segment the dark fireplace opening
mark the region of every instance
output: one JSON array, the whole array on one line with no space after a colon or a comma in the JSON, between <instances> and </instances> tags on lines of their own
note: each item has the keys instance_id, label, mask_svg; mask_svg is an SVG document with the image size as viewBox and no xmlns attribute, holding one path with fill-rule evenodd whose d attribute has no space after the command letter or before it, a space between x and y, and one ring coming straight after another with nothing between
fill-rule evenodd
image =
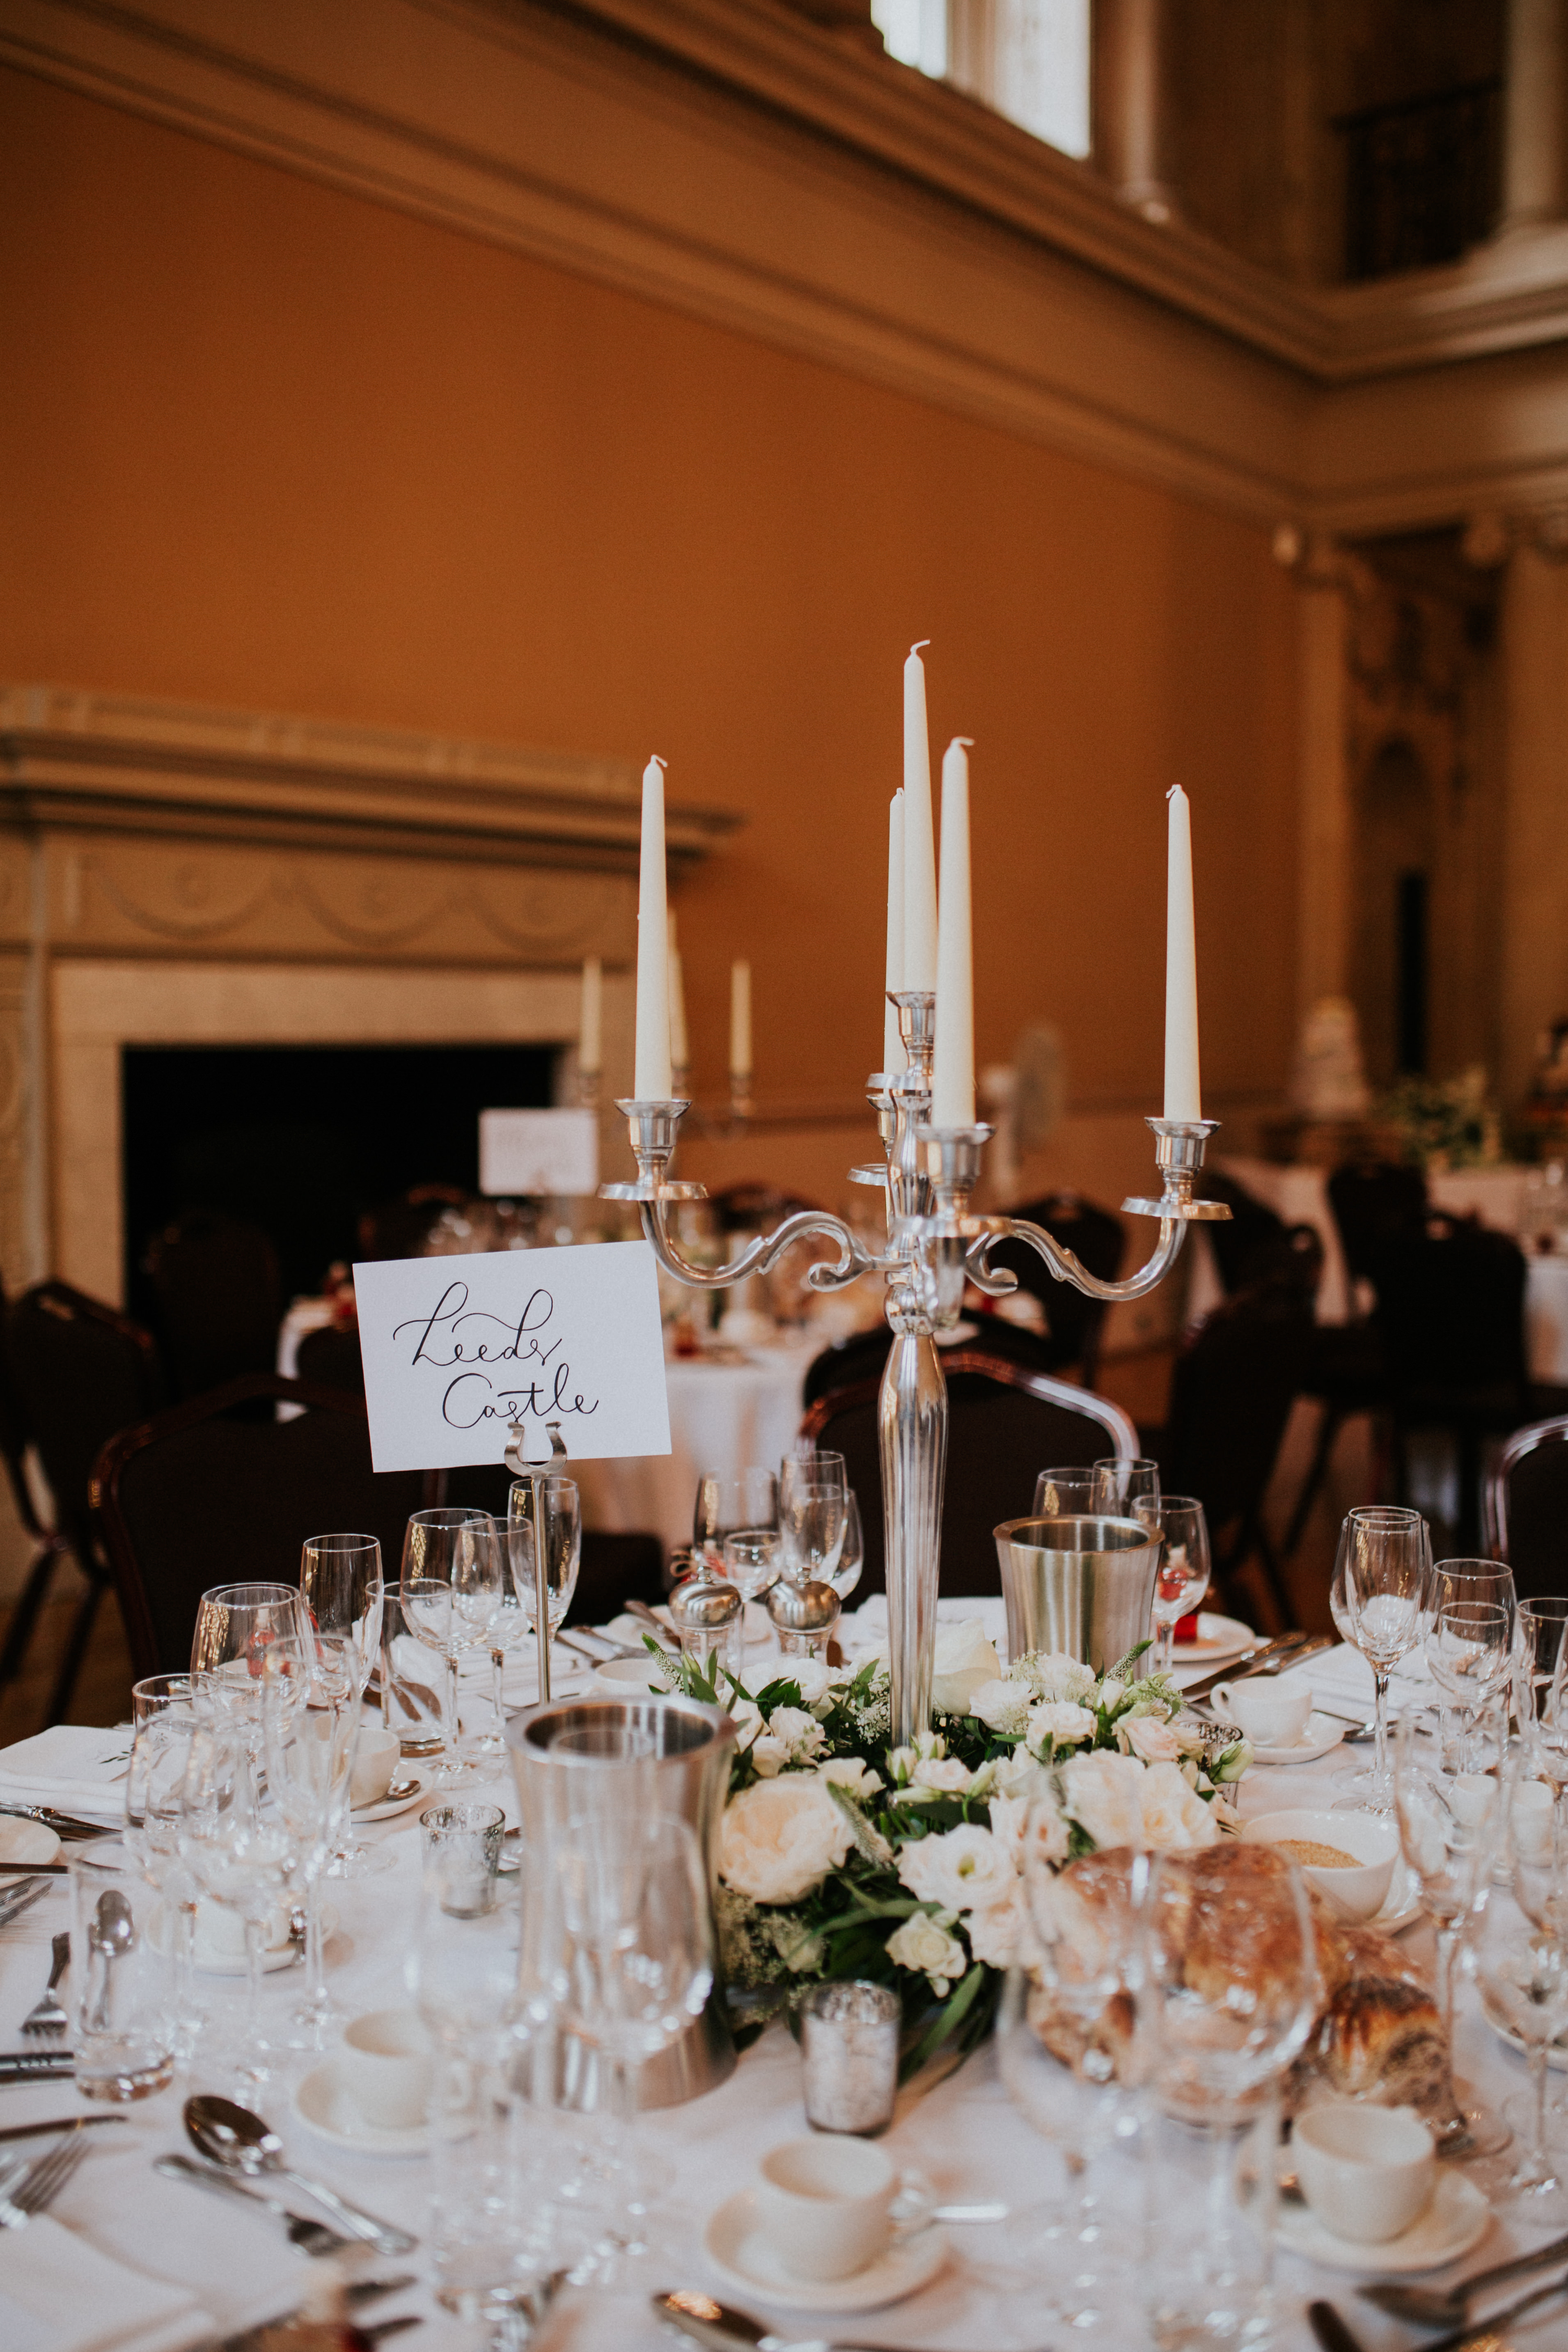
<instances>
[{"instance_id":1,"label":"dark fireplace opening","mask_svg":"<svg viewBox=\"0 0 1568 2352\"><path fill-rule=\"evenodd\" d=\"M174 1218L200 1208L248 1219L269 1234L279 1254L283 1300L317 1290L331 1262L353 1259L359 1216L426 1182L478 1189L478 1114L487 1107L544 1108L552 1101L556 1047L443 1045L425 1046L126 1046L121 1056L127 1310L140 1321L156 1322L155 1303L144 1263L150 1240Z\"/></svg>"}]
</instances>

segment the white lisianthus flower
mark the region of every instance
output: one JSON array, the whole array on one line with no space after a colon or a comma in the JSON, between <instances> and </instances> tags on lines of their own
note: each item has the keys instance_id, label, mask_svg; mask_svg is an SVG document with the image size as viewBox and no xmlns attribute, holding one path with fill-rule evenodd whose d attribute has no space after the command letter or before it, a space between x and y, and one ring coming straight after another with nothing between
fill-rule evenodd
<instances>
[{"instance_id":1,"label":"white lisianthus flower","mask_svg":"<svg viewBox=\"0 0 1568 2352\"><path fill-rule=\"evenodd\" d=\"M1092 1738L1096 1730L1096 1717L1088 1708L1070 1701L1042 1701L1030 1707L1027 1718L1027 1739L1030 1748L1037 1752L1050 1740L1058 1747L1069 1746Z\"/></svg>"},{"instance_id":2,"label":"white lisianthus flower","mask_svg":"<svg viewBox=\"0 0 1568 2352\"><path fill-rule=\"evenodd\" d=\"M953 1911L964 1911L997 1899L1016 1872L1010 1850L988 1830L967 1822L948 1832L910 1841L900 1850L899 1877L918 1897Z\"/></svg>"},{"instance_id":3,"label":"white lisianthus flower","mask_svg":"<svg viewBox=\"0 0 1568 2352\"><path fill-rule=\"evenodd\" d=\"M826 1737L816 1717L805 1710L786 1706L776 1709L769 1719L768 1733L784 1743L793 1763L812 1761L826 1748Z\"/></svg>"},{"instance_id":4,"label":"white lisianthus flower","mask_svg":"<svg viewBox=\"0 0 1568 2352\"><path fill-rule=\"evenodd\" d=\"M1064 1811L1079 1825L1098 1850L1143 1844L1142 1787L1148 1769L1134 1759L1113 1751L1100 1750L1070 1759L1062 1769Z\"/></svg>"},{"instance_id":5,"label":"white lisianthus flower","mask_svg":"<svg viewBox=\"0 0 1568 2352\"><path fill-rule=\"evenodd\" d=\"M973 1694L987 1683L1000 1678L1002 1671L1000 1657L978 1618L956 1625L938 1627L935 1642L931 1704L935 1712L963 1717L969 1714Z\"/></svg>"},{"instance_id":6,"label":"white lisianthus flower","mask_svg":"<svg viewBox=\"0 0 1568 2352\"><path fill-rule=\"evenodd\" d=\"M1113 1712L1125 1696L1126 1685L1119 1680L1108 1676L1099 1686L1097 1705L1108 1713Z\"/></svg>"},{"instance_id":7,"label":"white lisianthus flower","mask_svg":"<svg viewBox=\"0 0 1568 2352\"><path fill-rule=\"evenodd\" d=\"M880 1791L884 1785L880 1776L861 1759L855 1757L829 1757L817 1765L818 1778L842 1787L858 1801L867 1802Z\"/></svg>"},{"instance_id":8,"label":"white lisianthus flower","mask_svg":"<svg viewBox=\"0 0 1568 2352\"><path fill-rule=\"evenodd\" d=\"M1019 1660L1011 1671L1015 1676L1026 1681L1037 1697L1044 1700L1082 1702L1094 1689L1097 1678L1091 1667L1065 1653L1034 1653Z\"/></svg>"},{"instance_id":9,"label":"white lisianthus flower","mask_svg":"<svg viewBox=\"0 0 1568 2352\"><path fill-rule=\"evenodd\" d=\"M885 1949L897 1965L926 1975L933 1991L940 1995L966 1972L968 1962L963 1945L929 1914L917 1911L888 1940Z\"/></svg>"},{"instance_id":10,"label":"white lisianthus flower","mask_svg":"<svg viewBox=\"0 0 1568 2352\"><path fill-rule=\"evenodd\" d=\"M1180 1744L1168 1723L1154 1715L1138 1715L1122 1718L1117 1727L1118 1745L1146 1764L1177 1761L1181 1754Z\"/></svg>"},{"instance_id":11,"label":"white lisianthus flower","mask_svg":"<svg viewBox=\"0 0 1568 2352\"><path fill-rule=\"evenodd\" d=\"M989 1827L994 1836L1013 1854L1016 1865L1022 1867L1024 1834L1030 1804L1026 1798L993 1795L989 1802Z\"/></svg>"},{"instance_id":12,"label":"white lisianthus flower","mask_svg":"<svg viewBox=\"0 0 1568 2352\"><path fill-rule=\"evenodd\" d=\"M1032 1859L1037 1858L1054 1866L1067 1862L1070 1850L1068 1825L1047 1782L1029 1804L1016 1856L1020 1870L1026 1871Z\"/></svg>"},{"instance_id":13,"label":"white lisianthus flower","mask_svg":"<svg viewBox=\"0 0 1568 2352\"><path fill-rule=\"evenodd\" d=\"M973 1958L996 1969L1010 1967L1016 1957L1019 1937L1024 1921L1024 1899L1021 1886L1016 1874L996 1901L971 1911L963 1922Z\"/></svg>"},{"instance_id":14,"label":"white lisianthus flower","mask_svg":"<svg viewBox=\"0 0 1568 2352\"><path fill-rule=\"evenodd\" d=\"M1163 1761L1152 1764L1143 1771L1141 1796L1142 1843L1154 1853L1212 1845L1220 1832L1210 1805L1188 1786L1174 1762Z\"/></svg>"},{"instance_id":15,"label":"white lisianthus flower","mask_svg":"<svg viewBox=\"0 0 1568 2352\"><path fill-rule=\"evenodd\" d=\"M903 1788L909 1784L915 1766L919 1759L918 1751L908 1746L895 1748L886 1752L885 1760L891 1783L896 1788Z\"/></svg>"},{"instance_id":16,"label":"white lisianthus flower","mask_svg":"<svg viewBox=\"0 0 1568 2352\"><path fill-rule=\"evenodd\" d=\"M1242 1738L1228 1747L1209 1768L1210 1776L1216 1786L1237 1781L1244 1775L1253 1760L1253 1750L1249 1742Z\"/></svg>"},{"instance_id":17,"label":"white lisianthus flower","mask_svg":"<svg viewBox=\"0 0 1568 2352\"><path fill-rule=\"evenodd\" d=\"M913 1785L916 1790L963 1795L970 1789L972 1779L970 1769L958 1758L931 1758L921 1759L915 1768Z\"/></svg>"},{"instance_id":18,"label":"white lisianthus flower","mask_svg":"<svg viewBox=\"0 0 1568 2352\"><path fill-rule=\"evenodd\" d=\"M993 1757L976 1769L971 1779L967 1793L971 1799L977 1800L988 1795L994 1783L1001 1759Z\"/></svg>"},{"instance_id":19,"label":"white lisianthus flower","mask_svg":"<svg viewBox=\"0 0 1568 2352\"><path fill-rule=\"evenodd\" d=\"M1010 1757L996 1760L994 1787L1003 1797L1029 1799L1047 1784L1047 1776L1043 1768L1025 1748L1019 1748Z\"/></svg>"},{"instance_id":20,"label":"white lisianthus flower","mask_svg":"<svg viewBox=\"0 0 1568 2352\"><path fill-rule=\"evenodd\" d=\"M971 1696L970 1712L994 1732L1005 1737L1020 1737L1025 1729L1030 1704L1030 1692L1026 1685L1005 1678L997 1678L979 1685Z\"/></svg>"},{"instance_id":21,"label":"white lisianthus flower","mask_svg":"<svg viewBox=\"0 0 1568 2352\"><path fill-rule=\"evenodd\" d=\"M719 1872L725 1882L755 1902L772 1905L795 1903L815 1889L829 1871L844 1864L854 1840L850 1823L816 1774L795 1773L762 1780L741 1791L725 1808L720 1829Z\"/></svg>"}]
</instances>

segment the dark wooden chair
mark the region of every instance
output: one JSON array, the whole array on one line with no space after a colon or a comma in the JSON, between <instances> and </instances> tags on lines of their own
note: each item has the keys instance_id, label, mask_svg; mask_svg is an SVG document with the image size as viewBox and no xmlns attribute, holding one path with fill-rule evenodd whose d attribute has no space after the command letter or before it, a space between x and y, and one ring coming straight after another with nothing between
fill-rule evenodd
<instances>
[{"instance_id":1,"label":"dark wooden chair","mask_svg":"<svg viewBox=\"0 0 1568 2352\"><path fill-rule=\"evenodd\" d=\"M74 1559L86 1582L48 1702L48 1721L60 1721L68 1708L101 1600L114 1581L90 1505L92 1465L108 1437L162 1405L165 1391L157 1351L150 1333L104 1304L58 1281L46 1281L24 1292L5 1311L4 1342L5 1386L17 1414L14 1433L31 1443L53 1504L53 1523L46 1529L33 1514L30 1529L42 1544L16 1607L0 1661L0 1687L18 1673L57 1564L63 1553ZM26 1481L18 1471L19 1504Z\"/></svg>"},{"instance_id":2,"label":"dark wooden chair","mask_svg":"<svg viewBox=\"0 0 1568 2352\"><path fill-rule=\"evenodd\" d=\"M220 1211L195 1210L180 1216L155 1236L147 1253L147 1266L157 1299L161 1340L175 1393L191 1398L244 1375L274 1370L281 1307L279 1261L273 1243L260 1228Z\"/></svg>"},{"instance_id":3,"label":"dark wooden chair","mask_svg":"<svg viewBox=\"0 0 1568 2352\"><path fill-rule=\"evenodd\" d=\"M892 1333L884 1320L831 1344L808 1365L803 1386L803 1403L808 1407L825 1394L868 1380L879 1380L891 1346ZM1021 1325L985 1312L965 1317L979 1328L960 1345L986 1356L1002 1359L1027 1371L1048 1375L1058 1370L1056 1350L1048 1339ZM939 1347L939 1356L946 1361L953 1350Z\"/></svg>"},{"instance_id":4,"label":"dark wooden chair","mask_svg":"<svg viewBox=\"0 0 1568 2352\"><path fill-rule=\"evenodd\" d=\"M1568 1593L1568 1417L1561 1416L1527 1424L1510 1434L1486 1487L1483 1533L1490 1555L1512 1567L1518 1593L1522 1600Z\"/></svg>"},{"instance_id":5,"label":"dark wooden chair","mask_svg":"<svg viewBox=\"0 0 1568 2352\"><path fill-rule=\"evenodd\" d=\"M187 1665L199 1597L215 1585L245 1580L298 1581L301 1544L310 1535L353 1528L374 1534L381 1541L384 1575L397 1579L407 1517L427 1502L428 1482L424 1472L374 1473L364 1403L338 1389L313 1386L269 1373L251 1373L123 1430L104 1446L93 1471L93 1496L107 1554L117 1581L137 1677ZM256 1417L258 1406L281 1402L306 1408L290 1421Z\"/></svg>"},{"instance_id":6,"label":"dark wooden chair","mask_svg":"<svg viewBox=\"0 0 1568 2352\"><path fill-rule=\"evenodd\" d=\"M1037 1473L1047 1465L1092 1461L1110 1454L1131 1459L1139 1451L1136 1431L1121 1410L1093 1392L971 1346L942 1353L949 1399L950 1430L942 1528L942 1591L957 1596L997 1592L1001 1582L994 1534L996 1525L1032 1513ZM805 1414L800 1435L845 1456L849 1483L859 1501L866 1555L856 1598L885 1590L885 1530L878 1427L879 1378L868 1378L819 1396Z\"/></svg>"}]
</instances>

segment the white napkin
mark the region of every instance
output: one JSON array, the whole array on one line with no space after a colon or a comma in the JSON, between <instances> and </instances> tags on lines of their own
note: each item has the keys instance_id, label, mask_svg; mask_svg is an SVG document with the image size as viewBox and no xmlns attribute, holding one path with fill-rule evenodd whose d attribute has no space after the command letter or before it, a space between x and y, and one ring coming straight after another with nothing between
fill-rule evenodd
<instances>
[{"instance_id":1,"label":"white napkin","mask_svg":"<svg viewBox=\"0 0 1568 2352\"><path fill-rule=\"evenodd\" d=\"M101 2252L85 2238L43 2213L31 2218L26 2227L0 2231L0 2341L8 2352L175 2352L212 2337L218 2331L187 2289L150 2278Z\"/></svg>"},{"instance_id":2,"label":"white napkin","mask_svg":"<svg viewBox=\"0 0 1568 2352\"><path fill-rule=\"evenodd\" d=\"M123 1818L126 1777L132 1735L129 1726L115 1729L58 1724L41 1733L0 1750L0 1803L50 1807L111 1823Z\"/></svg>"}]
</instances>

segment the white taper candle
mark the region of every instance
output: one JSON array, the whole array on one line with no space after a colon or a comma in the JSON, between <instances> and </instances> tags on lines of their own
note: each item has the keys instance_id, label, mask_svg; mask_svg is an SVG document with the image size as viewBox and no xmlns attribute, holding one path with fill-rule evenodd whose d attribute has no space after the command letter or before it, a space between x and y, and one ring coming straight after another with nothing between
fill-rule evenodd
<instances>
[{"instance_id":1,"label":"white taper candle","mask_svg":"<svg viewBox=\"0 0 1568 2352\"><path fill-rule=\"evenodd\" d=\"M602 1051L602 961L597 956L585 959L582 967L578 1064L583 1077L597 1076L601 1071Z\"/></svg>"},{"instance_id":2,"label":"white taper candle","mask_svg":"<svg viewBox=\"0 0 1568 2352\"><path fill-rule=\"evenodd\" d=\"M975 1123L969 795L966 748L972 739L953 739L942 761L941 884L936 974L935 1034L931 1120L936 1127L970 1127Z\"/></svg>"},{"instance_id":3,"label":"white taper candle","mask_svg":"<svg viewBox=\"0 0 1568 2352\"><path fill-rule=\"evenodd\" d=\"M1170 1120L1196 1121L1202 1118L1190 812L1187 796L1178 784L1168 794L1168 872L1165 1043L1163 1116Z\"/></svg>"},{"instance_id":4,"label":"white taper candle","mask_svg":"<svg viewBox=\"0 0 1568 2352\"><path fill-rule=\"evenodd\" d=\"M670 1038L664 809L664 761L655 755L644 770L640 849L634 1094L637 1100L668 1100L671 1095Z\"/></svg>"},{"instance_id":5,"label":"white taper candle","mask_svg":"<svg viewBox=\"0 0 1568 2352\"><path fill-rule=\"evenodd\" d=\"M752 1066L752 969L748 960L733 960L731 964L731 991L730 1068L731 1078L750 1080Z\"/></svg>"},{"instance_id":6,"label":"white taper candle","mask_svg":"<svg viewBox=\"0 0 1568 2352\"><path fill-rule=\"evenodd\" d=\"M674 909L667 912L667 933L668 947L668 986L670 1055L673 1069L688 1073L689 1066L683 978L683 963L678 941L677 919Z\"/></svg>"},{"instance_id":7,"label":"white taper candle","mask_svg":"<svg viewBox=\"0 0 1568 2352\"><path fill-rule=\"evenodd\" d=\"M917 646L911 648L903 671L903 742L905 885L903 916L903 987L907 990L932 991L936 984L937 889L924 670Z\"/></svg>"},{"instance_id":8,"label":"white taper candle","mask_svg":"<svg viewBox=\"0 0 1568 2352\"><path fill-rule=\"evenodd\" d=\"M903 792L896 793L889 803L885 992L897 992L903 988L904 908L904 884ZM884 999L884 1045L879 1069L887 1075L902 1071L906 1066L897 1008Z\"/></svg>"}]
</instances>

